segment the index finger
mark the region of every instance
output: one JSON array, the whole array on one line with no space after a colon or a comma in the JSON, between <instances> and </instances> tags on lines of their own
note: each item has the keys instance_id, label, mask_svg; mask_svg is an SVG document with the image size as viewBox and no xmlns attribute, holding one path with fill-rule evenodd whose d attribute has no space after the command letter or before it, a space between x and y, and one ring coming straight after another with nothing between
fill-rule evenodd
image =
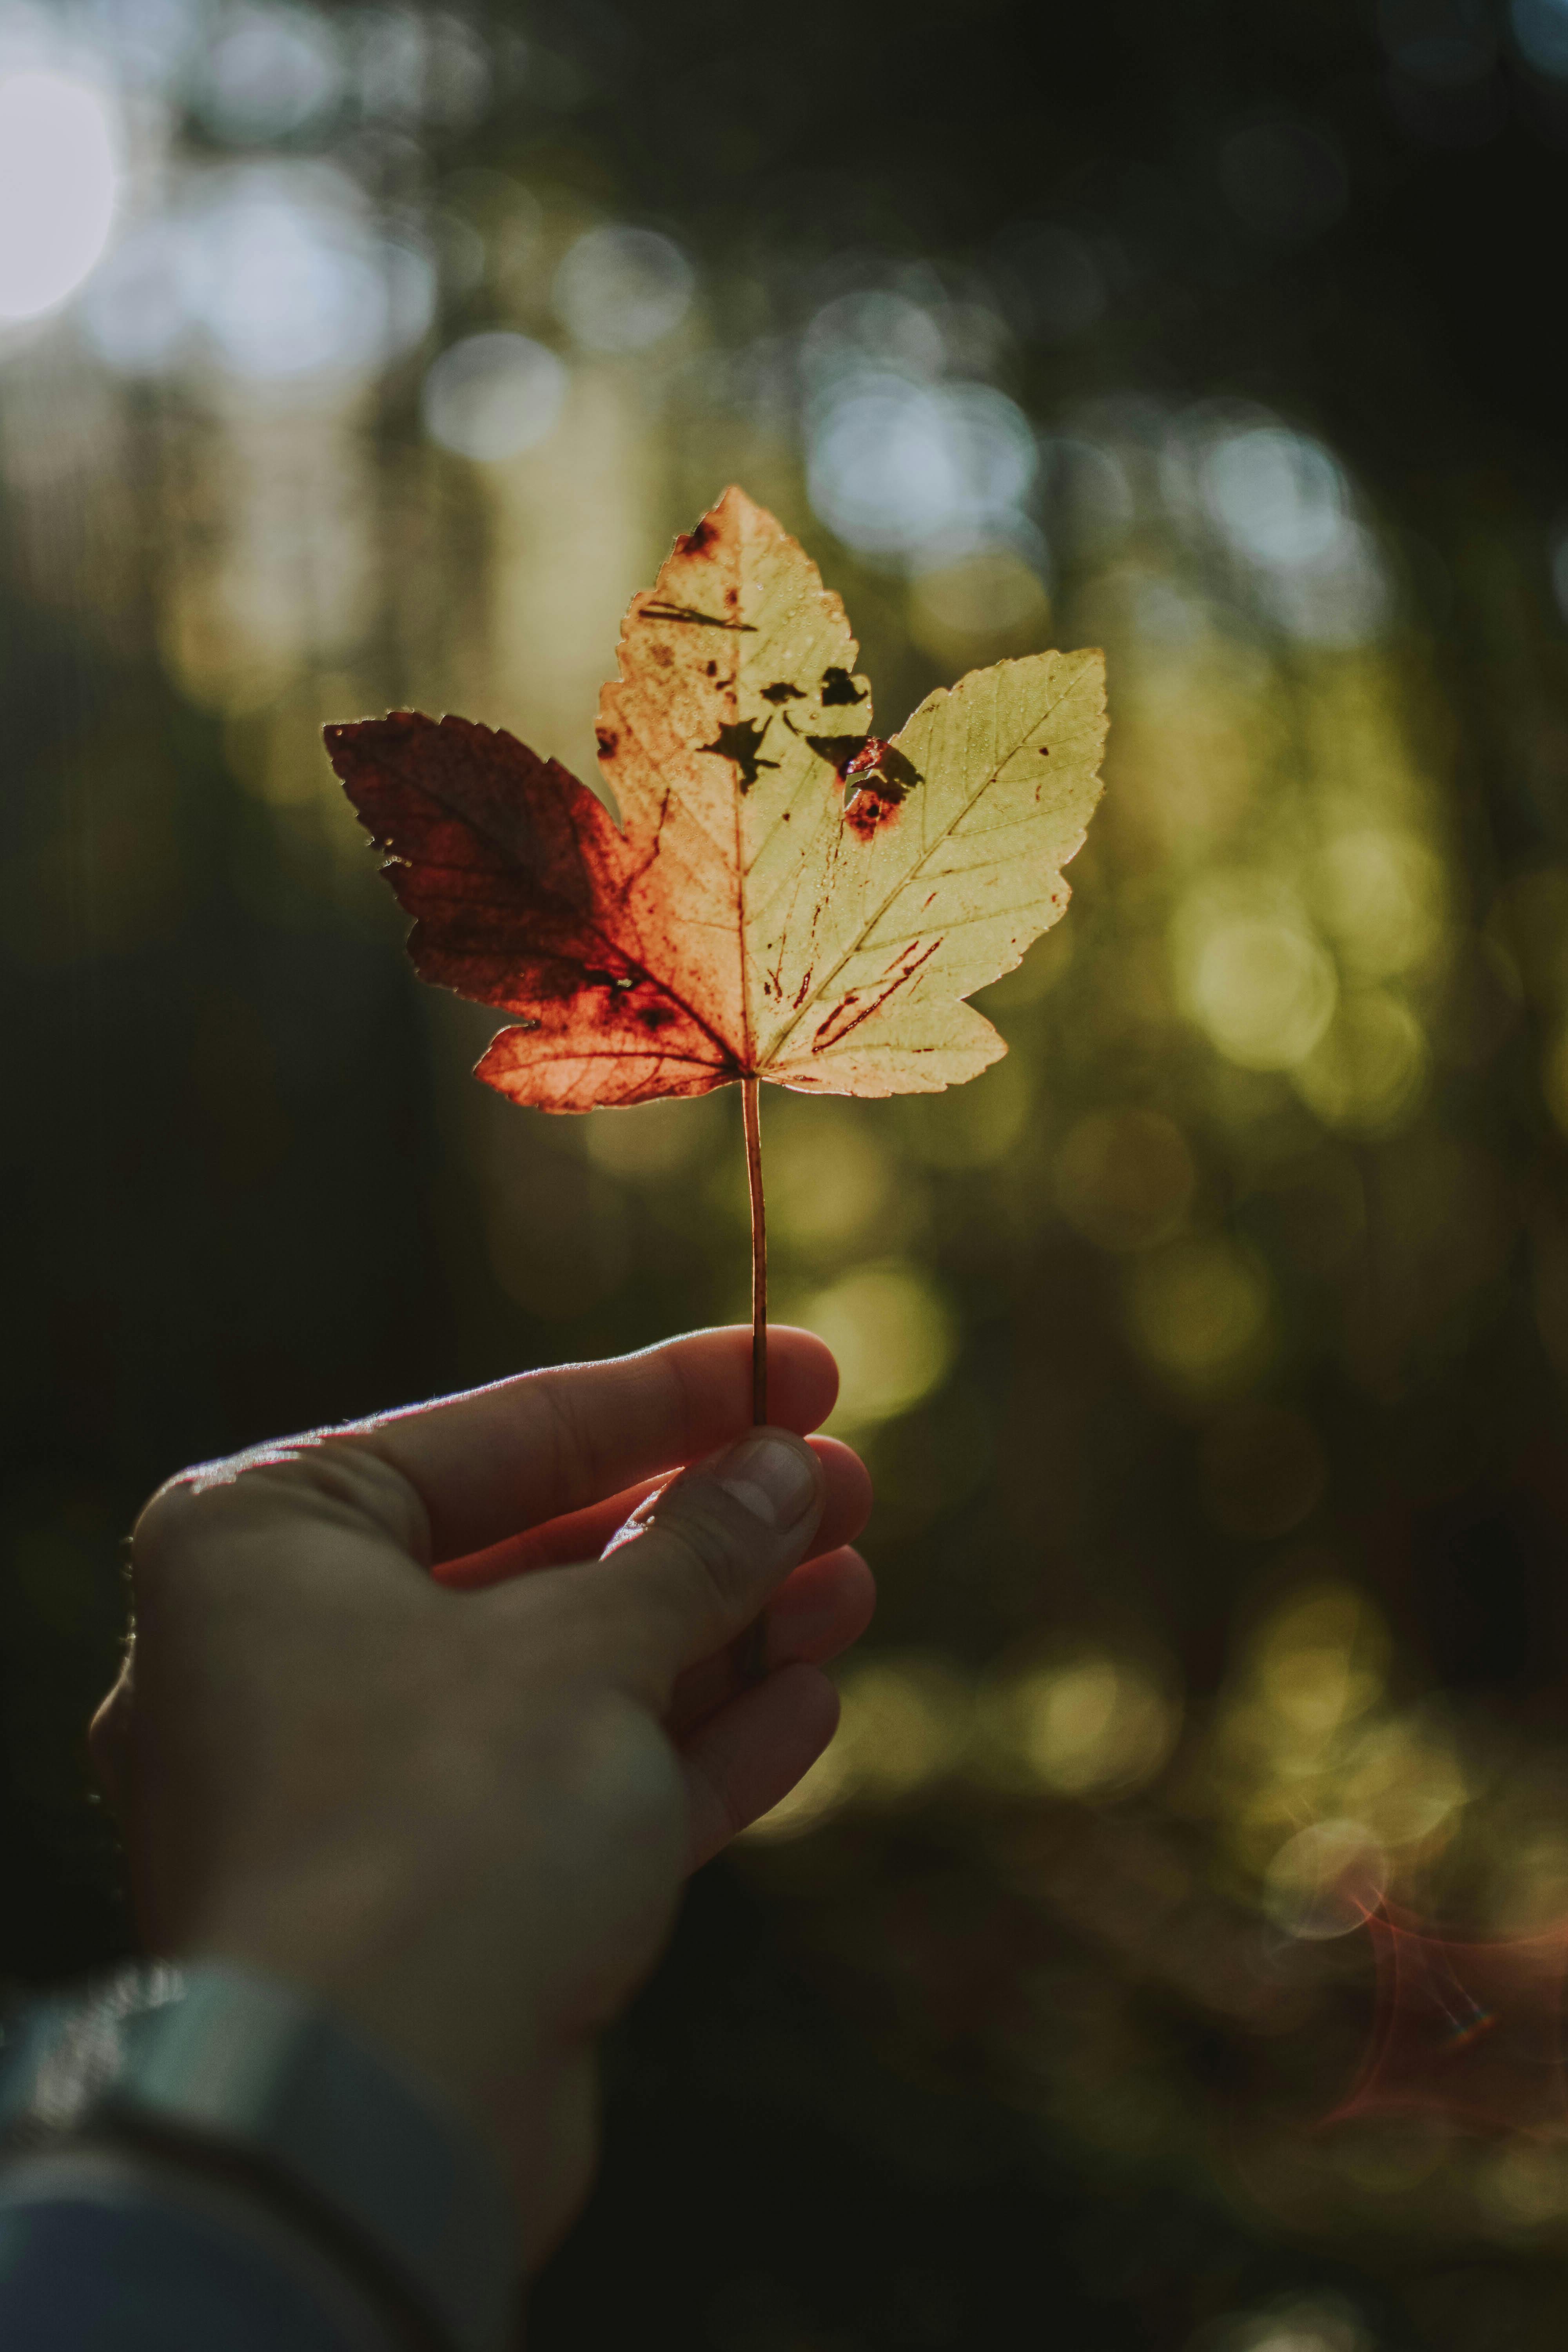
<instances>
[{"instance_id":1,"label":"index finger","mask_svg":"<svg viewBox=\"0 0 1568 2352\"><path fill-rule=\"evenodd\" d=\"M420 1496L430 1522L433 1563L462 1557L713 1451L742 1433L751 1422L751 1330L740 1326L689 1334L628 1357L523 1373L472 1391L369 1419L331 1434L373 1452L402 1475ZM804 1435L826 1419L837 1397L837 1370L826 1345L809 1331L776 1325L768 1333L769 1412L773 1423Z\"/></svg>"}]
</instances>

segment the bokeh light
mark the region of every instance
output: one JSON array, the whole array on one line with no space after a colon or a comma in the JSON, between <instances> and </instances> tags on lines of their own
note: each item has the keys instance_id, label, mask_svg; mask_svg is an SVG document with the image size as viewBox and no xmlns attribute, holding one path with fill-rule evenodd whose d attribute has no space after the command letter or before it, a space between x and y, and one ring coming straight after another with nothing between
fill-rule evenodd
<instances>
[{"instance_id":1,"label":"bokeh light","mask_svg":"<svg viewBox=\"0 0 1568 2352\"><path fill-rule=\"evenodd\" d=\"M1333 1819L1311 1824L1287 1840L1271 1860L1265 1877L1265 1897L1271 1916L1290 1935L1314 1941L1353 1933L1379 1910L1386 1890L1388 1871L1383 1850L1374 1835L1359 1822Z\"/></svg>"},{"instance_id":2,"label":"bokeh light","mask_svg":"<svg viewBox=\"0 0 1568 2352\"><path fill-rule=\"evenodd\" d=\"M1030 1670L1004 1683L992 1703L993 1736L1042 1788L1066 1796L1100 1798L1127 1792L1152 1780L1169 1756L1179 1727L1179 1714L1166 1690L1135 1661L1092 1654Z\"/></svg>"},{"instance_id":3,"label":"bokeh light","mask_svg":"<svg viewBox=\"0 0 1568 2352\"><path fill-rule=\"evenodd\" d=\"M1384 1131L1405 1120L1418 1099L1426 1073L1428 1050L1421 1025L1410 1008L1387 992L1366 990L1344 1000L1312 1051L1301 1056L1292 1075L1305 1099L1329 1127L1370 1133Z\"/></svg>"},{"instance_id":4,"label":"bokeh light","mask_svg":"<svg viewBox=\"0 0 1568 2352\"><path fill-rule=\"evenodd\" d=\"M1279 916L1226 914L1202 905L1182 909L1177 947L1186 1002L1221 1052L1243 1067L1260 1070L1287 1069L1304 1060L1321 1038L1333 1015L1337 992L1334 968L1306 926ZM1256 896L1243 886L1236 897Z\"/></svg>"},{"instance_id":5,"label":"bokeh light","mask_svg":"<svg viewBox=\"0 0 1568 2352\"><path fill-rule=\"evenodd\" d=\"M422 392L422 412L429 436L450 451L483 462L499 462L517 455L546 437L557 423L568 393L568 371L554 352L516 332L489 332L468 337L448 348L428 371Z\"/></svg>"},{"instance_id":6,"label":"bokeh light","mask_svg":"<svg viewBox=\"0 0 1568 2352\"><path fill-rule=\"evenodd\" d=\"M805 1301L795 1318L825 1339L839 1363L841 1384L834 1426L860 1429L903 1413L939 1387L953 1359L956 1337L950 1309L931 1279L914 1265L894 1261L865 1265Z\"/></svg>"},{"instance_id":7,"label":"bokeh light","mask_svg":"<svg viewBox=\"0 0 1568 2352\"><path fill-rule=\"evenodd\" d=\"M281 387L315 379L349 380L367 374L422 338L432 316L436 287L431 262L416 247L377 234L358 190L344 173L326 163L271 163L221 168L193 179L182 205L127 239L92 287L83 319L88 335L106 361L128 374L156 373L186 361L213 365L237 380Z\"/></svg>"},{"instance_id":8,"label":"bokeh light","mask_svg":"<svg viewBox=\"0 0 1568 2352\"><path fill-rule=\"evenodd\" d=\"M1062 1142L1056 1162L1057 1193L1062 1210L1078 1230L1103 1247L1117 1251L1141 1249L1167 1239L1182 1227L1194 1196L1197 1178L1190 1149L1181 1131L1168 1117L1157 1111L1131 1108L1114 1112L1091 1112L1076 1123Z\"/></svg>"},{"instance_id":9,"label":"bokeh light","mask_svg":"<svg viewBox=\"0 0 1568 2352\"><path fill-rule=\"evenodd\" d=\"M66 75L44 71L0 71L0 327L37 318L65 302L81 286L104 254L113 227L121 186L117 128L111 102L103 91Z\"/></svg>"},{"instance_id":10,"label":"bokeh light","mask_svg":"<svg viewBox=\"0 0 1568 2352\"><path fill-rule=\"evenodd\" d=\"M1442 945L1446 929L1445 886L1439 860L1419 838L1360 826L1338 835L1324 847L1319 862L1316 896L1321 917L1347 965L1375 980L1420 966Z\"/></svg>"},{"instance_id":11,"label":"bokeh light","mask_svg":"<svg viewBox=\"0 0 1568 2352\"><path fill-rule=\"evenodd\" d=\"M695 290L695 274L688 258L670 238L655 230L607 226L590 231L573 243L562 262L554 283L554 305L566 329L585 351L602 353L638 352L665 340L685 317Z\"/></svg>"},{"instance_id":12,"label":"bokeh light","mask_svg":"<svg viewBox=\"0 0 1568 2352\"><path fill-rule=\"evenodd\" d=\"M986 385L928 385L870 371L847 377L815 403L809 423L809 492L815 511L850 546L872 554L910 556L950 547L954 552L1007 536L1021 520L1038 462L1028 422L1006 394Z\"/></svg>"},{"instance_id":13,"label":"bokeh light","mask_svg":"<svg viewBox=\"0 0 1568 2352\"><path fill-rule=\"evenodd\" d=\"M747 1837L763 1844L800 1837L827 1822L854 1802L882 1808L905 1803L962 1769L973 1734L974 1699L963 1678L941 1659L916 1655L849 1665L841 1677L841 1727L833 1745L783 1801L752 1826Z\"/></svg>"},{"instance_id":14,"label":"bokeh light","mask_svg":"<svg viewBox=\"0 0 1568 2352\"><path fill-rule=\"evenodd\" d=\"M245 5L232 11L205 57L196 87L196 104L216 137L237 144L257 143L302 131L325 114L338 99L345 75L338 38L329 18L316 9L282 5Z\"/></svg>"},{"instance_id":15,"label":"bokeh light","mask_svg":"<svg viewBox=\"0 0 1568 2352\"><path fill-rule=\"evenodd\" d=\"M1205 2334L1205 2346L1213 2345L1217 2352L1374 2352L1376 2340L1356 2310L1342 2295L1322 2294L1281 2296L1267 2309L1234 2316Z\"/></svg>"},{"instance_id":16,"label":"bokeh light","mask_svg":"<svg viewBox=\"0 0 1568 2352\"><path fill-rule=\"evenodd\" d=\"M1151 1363L1170 1377L1200 1391L1221 1391L1245 1380L1266 1358L1270 1334L1270 1288L1264 1265L1244 1248L1218 1235L1177 1242L1133 1259L1128 1269L1126 1290L1128 1319L1136 1344Z\"/></svg>"},{"instance_id":17,"label":"bokeh light","mask_svg":"<svg viewBox=\"0 0 1568 2352\"><path fill-rule=\"evenodd\" d=\"M1439 90L1463 89L1486 76L1495 65L1498 50L1498 28L1486 0L1378 0L1378 28L1398 70L1426 87Z\"/></svg>"},{"instance_id":18,"label":"bokeh light","mask_svg":"<svg viewBox=\"0 0 1568 2352\"><path fill-rule=\"evenodd\" d=\"M1347 491L1342 469L1325 449L1302 436L1275 425L1258 425L1219 434L1204 454L1198 477L1204 503L1222 533L1241 553L1262 564L1289 568L1321 562L1343 544L1350 529Z\"/></svg>"}]
</instances>

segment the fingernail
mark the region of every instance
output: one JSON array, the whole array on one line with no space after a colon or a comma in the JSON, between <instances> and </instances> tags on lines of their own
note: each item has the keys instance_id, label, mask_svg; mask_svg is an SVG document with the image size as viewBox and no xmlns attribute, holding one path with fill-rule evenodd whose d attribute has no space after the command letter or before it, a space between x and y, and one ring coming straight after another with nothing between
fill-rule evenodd
<instances>
[{"instance_id":1,"label":"fingernail","mask_svg":"<svg viewBox=\"0 0 1568 2352\"><path fill-rule=\"evenodd\" d=\"M719 1485L751 1512L776 1531L786 1531L800 1523L818 1496L817 1476L811 1457L796 1444L769 1433L759 1433L744 1440L719 1458L710 1472Z\"/></svg>"}]
</instances>

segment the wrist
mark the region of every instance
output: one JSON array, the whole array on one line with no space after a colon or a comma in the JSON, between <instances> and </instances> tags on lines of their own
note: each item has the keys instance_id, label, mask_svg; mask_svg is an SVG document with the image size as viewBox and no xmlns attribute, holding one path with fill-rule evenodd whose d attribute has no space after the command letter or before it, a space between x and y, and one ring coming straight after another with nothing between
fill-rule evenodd
<instances>
[{"instance_id":1,"label":"wrist","mask_svg":"<svg viewBox=\"0 0 1568 2352\"><path fill-rule=\"evenodd\" d=\"M519 1970L501 1972L488 1951L481 1923L477 1923L468 1969L459 1969L446 1940L428 1951L429 1927L395 1906L357 1904L345 1920L343 1901L316 1905L307 1888L274 1886L222 1904L179 1938L177 1949L190 1967L234 1969L299 1989L420 2089L434 2107L479 2142L504 2182L511 2209L524 2217L530 2257L535 2242L531 2216L549 2104L535 2002Z\"/></svg>"},{"instance_id":2,"label":"wrist","mask_svg":"<svg viewBox=\"0 0 1568 2352\"><path fill-rule=\"evenodd\" d=\"M503 2171L521 2222L527 2268L535 2268L585 2192L595 2135L591 2041L609 2005L584 2002L584 1969L558 1925L561 1913L547 1874L508 1856L496 1831L476 1832L472 1809L443 1835L335 1838L309 1850L236 1856L182 1910L145 1923L161 1945L195 1962L233 1963L305 1988L465 2120Z\"/></svg>"}]
</instances>

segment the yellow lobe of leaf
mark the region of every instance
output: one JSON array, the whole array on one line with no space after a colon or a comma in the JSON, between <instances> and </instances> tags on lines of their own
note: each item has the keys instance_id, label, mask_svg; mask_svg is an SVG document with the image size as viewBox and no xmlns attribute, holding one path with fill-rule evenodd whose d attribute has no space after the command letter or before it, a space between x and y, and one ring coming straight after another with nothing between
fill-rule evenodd
<instances>
[{"instance_id":1,"label":"yellow lobe of leaf","mask_svg":"<svg viewBox=\"0 0 1568 2352\"><path fill-rule=\"evenodd\" d=\"M1102 656L1047 653L999 664L931 696L890 745L873 738L871 699L843 607L795 539L733 488L671 553L653 590L633 600L619 651L620 677L603 690L598 729L601 765L618 805L632 865L618 903L617 939L703 1020L729 1064L710 1083L752 1074L796 1089L865 1096L939 1089L972 1077L1005 1050L1001 1038L963 999L1011 968L1068 904L1062 868L1079 846L1100 789L1097 769L1105 733Z\"/></svg>"}]
</instances>

